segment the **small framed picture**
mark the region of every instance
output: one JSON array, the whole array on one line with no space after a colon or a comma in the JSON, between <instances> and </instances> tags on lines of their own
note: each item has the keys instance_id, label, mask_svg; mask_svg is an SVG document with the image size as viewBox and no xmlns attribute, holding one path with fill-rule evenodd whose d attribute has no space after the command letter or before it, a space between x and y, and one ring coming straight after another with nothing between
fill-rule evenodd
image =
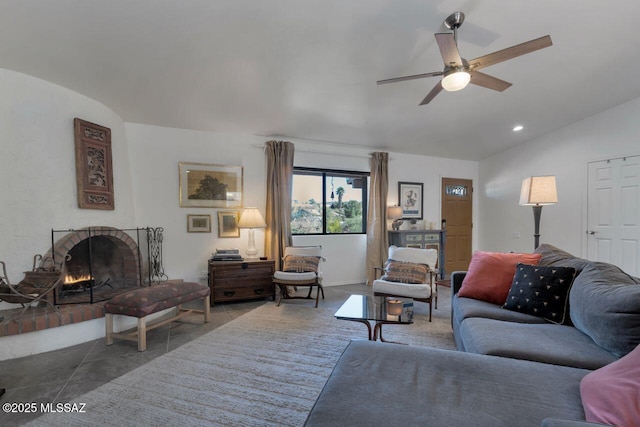
<instances>
[{"instance_id":1,"label":"small framed picture","mask_svg":"<svg viewBox=\"0 0 640 427\"><path fill-rule=\"evenodd\" d=\"M423 219L423 183L399 182L398 186L399 204L402 208L402 219Z\"/></svg>"},{"instance_id":2,"label":"small framed picture","mask_svg":"<svg viewBox=\"0 0 640 427\"><path fill-rule=\"evenodd\" d=\"M187 217L187 231L190 233L211 233L211 215L189 214Z\"/></svg>"},{"instance_id":3,"label":"small framed picture","mask_svg":"<svg viewBox=\"0 0 640 427\"><path fill-rule=\"evenodd\" d=\"M240 237L240 230L237 226L239 219L239 211L219 211L218 214L218 237L223 238L235 238Z\"/></svg>"}]
</instances>

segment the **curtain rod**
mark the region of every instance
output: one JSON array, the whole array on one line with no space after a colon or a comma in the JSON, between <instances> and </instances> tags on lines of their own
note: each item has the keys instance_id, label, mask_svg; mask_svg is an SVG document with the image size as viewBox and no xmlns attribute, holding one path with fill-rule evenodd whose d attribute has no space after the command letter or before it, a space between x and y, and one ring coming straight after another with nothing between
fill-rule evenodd
<instances>
[{"instance_id":1,"label":"curtain rod","mask_svg":"<svg viewBox=\"0 0 640 427\"><path fill-rule=\"evenodd\" d=\"M344 157L352 157L357 158L370 159L373 153L369 153L369 155L361 155L351 154L335 153L325 152L319 151L307 150L303 148L298 150L296 147L296 151L303 153L315 154L338 155ZM267 146L264 144L254 144L254 147L257 148L263 149ZM393 160L390 156L388 160Z\"/></svg>"}]
</instances>

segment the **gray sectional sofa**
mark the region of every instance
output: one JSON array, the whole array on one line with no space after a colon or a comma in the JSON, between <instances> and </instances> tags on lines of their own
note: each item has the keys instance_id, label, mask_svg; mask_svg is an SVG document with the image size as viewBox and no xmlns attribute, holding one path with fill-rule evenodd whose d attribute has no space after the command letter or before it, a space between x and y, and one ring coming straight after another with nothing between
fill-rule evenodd
<instances>
[{"instance_id":1,"label":"gray sectional sofa","mask_svg":"<svg viewBox=\"0 0 640 427\"><path fill-rule=\"evenodd\" d=\"M578 271L569 293L569 315L565 324L554 324L538 317L504 309L497 305L456 295L466 273L458 272L452 275L452 326L458 351L453 351L361 341L352 341L344 352L307 419L306 426L424 425L433 426L527 426L560 427L596 425L586 422L580 394L580 381L587 374L622 357L640 344L640 279L629 276L613 265L583 260L550 245L542 245L535 251L541 255L540 266L571 266Z\"/></svg>"}]
</instances>

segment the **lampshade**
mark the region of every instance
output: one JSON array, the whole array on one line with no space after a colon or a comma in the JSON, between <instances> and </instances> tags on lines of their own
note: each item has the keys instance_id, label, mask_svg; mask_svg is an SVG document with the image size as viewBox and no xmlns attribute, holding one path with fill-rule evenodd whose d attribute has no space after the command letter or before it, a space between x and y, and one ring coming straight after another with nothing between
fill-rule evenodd
<instances>
[{"instance_id":1,"label":"lampshade","mask_svg":"<svg viewBox=\"0 0 640 427\"><path fill-rule=\"evenodd\" d=\"M402 218L402 207L398 206L391 206L387 207L387 218L393 220L397 219Z\"/></svg>"},{"instance_id":2,"label":"lampshade","mask_svg":"<svg viewBox=\"0 0 640 427\"><path fill-rule=\"evenodd\" d=\"M522 184L519 205L550 205L558 202L555 176L533 176L523 180Z\"/></svg>"},{"instance_id":3,"label":"lampshade","mask_svg":"<svg viewBox=\"0 0 640 427\"><path fill-rule=\"evenodd\" d=\"M254 207L246 207L243 211L237 225L239 229L240 228L250 228L248 229L257 228L265 228L266 224L258 208Z\"/></svg>"},{"instance_id":4,"label":"lampshade","mask_svg":"<svg viewBox=\"0 0 640 427\"><path fill-rule=\"evenodd\" d=\"M470 81L471 77L469 73L463 70L459 70L448 74L441 80L441 84L444 89L448 91L458 91L463 89L467 86Z\"/></svg>"}]
</instances>

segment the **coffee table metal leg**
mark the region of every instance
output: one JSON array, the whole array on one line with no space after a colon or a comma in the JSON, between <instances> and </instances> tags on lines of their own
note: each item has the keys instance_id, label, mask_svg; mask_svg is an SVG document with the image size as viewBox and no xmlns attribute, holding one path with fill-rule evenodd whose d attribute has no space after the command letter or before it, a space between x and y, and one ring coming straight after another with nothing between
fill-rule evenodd
<instances>
[{"instance_id":1,"label":"coffee table metal leg","mask_svg":"<svg viewBox=\"0 0 640 427\"><path fill-rule=\"evenodd\" d=\"M356 322L362 323L366 325L368 330L368 340L374 340L377 339L373 337L371 325L369 321L367 320L353 319L349 319Z\"/></svg>"},{"instance_id":2,"label":"coffee table metal leg","mask_svg":"<svg viewBox=\"0 0 640 427\"><path fill-rule=\"evenodd\" d=\"M406 344L394 341L388 341L383 338L382 333L382 325L385 324L397 324L394 322L377 321L374 328L374 332L373 339L374 341L378 339L378 336L381 342L386 342L398 344Z\"/></svg>"}]
</instances>

